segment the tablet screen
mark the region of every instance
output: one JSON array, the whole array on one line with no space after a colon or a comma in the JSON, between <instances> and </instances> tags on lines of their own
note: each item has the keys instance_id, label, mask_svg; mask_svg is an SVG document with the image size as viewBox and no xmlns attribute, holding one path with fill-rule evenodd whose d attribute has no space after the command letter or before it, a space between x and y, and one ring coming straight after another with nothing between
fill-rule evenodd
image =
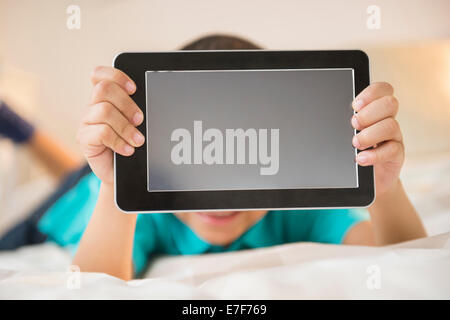
<instances>
[{"instance_id":1,"label":"tablet screen","mask_svg":"<svg viewBox=\"0 0 450 320\"><path fill-rule=\"evenodd\" d=\"M358 188L357 166L354 160L356 152L351 143L354 132L350 122L353 111L350 105L354 97L354 82L353 69L339 69L227 70L163 71L146 71L147 145L147 188L149 192L172 191L330 188Z\"/></svg>"}]
</instances>

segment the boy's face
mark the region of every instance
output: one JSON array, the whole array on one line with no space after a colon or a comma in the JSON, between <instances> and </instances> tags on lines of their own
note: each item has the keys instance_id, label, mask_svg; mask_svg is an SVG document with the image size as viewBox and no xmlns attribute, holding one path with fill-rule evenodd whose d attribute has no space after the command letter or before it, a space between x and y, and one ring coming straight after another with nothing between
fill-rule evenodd
<instances>
[{"instance_id":1,"label":"boy's face","mask_svg":"<svg viewBox=\"0 0 450 320\"><path fill-rule=\"evenodd\" d=\"M218 245L228 245L238 238L265 215L268 211L232 211L210 212L191 212L175 213L175 216L188 226L201 238L211 244Z\"/></svg>"}]
</instances>

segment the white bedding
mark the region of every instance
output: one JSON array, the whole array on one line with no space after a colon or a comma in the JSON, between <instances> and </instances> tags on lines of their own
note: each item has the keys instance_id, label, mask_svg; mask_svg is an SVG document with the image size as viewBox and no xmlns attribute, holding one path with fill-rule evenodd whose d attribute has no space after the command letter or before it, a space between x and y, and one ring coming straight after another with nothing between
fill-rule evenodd
<instances>
[{"instance_id":1,"label":"white bedding","mask_svg":"<svg viewBox=\"0 0 450 320\"><path fill-rule=\"evenodd\" d=\"M92 273L80 273L69 271L70 257L65 251L51 244L25 248L15 252L0 254L0 299L87 299L102 298L125 299L206 299L210 298L227 299L309 299L313 298L362 299L374 298L439 299L450 299L450 233L391 246L377 248L371 247L326 245L307 243L291 244L256 250L198 256L164 257L156 260L144 279L126 282L104 274Z\"/></svg>"},{"instance_id":2,"label":"white bedding","mask_svg":"<svg viewBox=\"0 0 450 320\"><path fill-rule=\"evenodd\" d=\"M279 299L340 298L440 298L450 299L450 153L417 158L408 160L402 173L402 179L409 194L423 220L430 237L394 246L379 248L314 244L306 243L292 244L257 250L192 257L167 257L156 260L143 280L125 282L104 274L67 272L71 258L65 251L51 244L28 247L12 252L0 253L0 299L27 298L85 299L102 298L159 299L166 298L177 299L220 298L247 299L268 298ZM14 204L22 204L15 213L13 205L0 205L0 232L12 223L10 216L16 220L27 204L22 200L38 198L31 196L47 184L35 181L33 186L22 186L15 192L8 192L8 198ZM41 186L38 190L35 183Z\"/></svg>"}]
</instances>

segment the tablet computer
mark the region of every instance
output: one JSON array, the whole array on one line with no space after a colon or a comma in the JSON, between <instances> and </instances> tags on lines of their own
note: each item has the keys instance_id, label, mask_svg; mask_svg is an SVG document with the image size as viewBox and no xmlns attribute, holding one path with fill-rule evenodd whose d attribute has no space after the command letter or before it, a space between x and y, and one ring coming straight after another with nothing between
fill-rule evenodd
<instances>
[{"instance_id":1,"label":"tablet computer","mask_svg":"<svg viewBox=\"0 0 450 320\"><path fill-rule=\"evenodd\" d=\"M353 112L351 103L355 96L369 84L369 65L367 55L361 51L274 51L266 50L222 51L189 51L121 53L114 60L114 67L123 71L135 81L138 88L132 97L144 113L144 123L137 128L146 136L146 143L128 158L115 153L115 199L118 207L125 212L162 212L191 211L359 207L368 206L374 199L373 167L359 167L355 161L356 150L352 145L352 137L356 133L350 122Z\"/></svg>"}]
</instances>

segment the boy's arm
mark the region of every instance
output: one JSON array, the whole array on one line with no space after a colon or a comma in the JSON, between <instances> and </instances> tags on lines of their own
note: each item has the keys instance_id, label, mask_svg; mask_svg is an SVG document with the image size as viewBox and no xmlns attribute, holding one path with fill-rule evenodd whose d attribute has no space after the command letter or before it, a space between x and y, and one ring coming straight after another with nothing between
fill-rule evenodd
<instances>
[{"instance_id":1,"label":"boy's arm","mask_svg":"<svg viewBox=\"0 0 450 320\"><path fill-rule=\"evenodd\" d=\"M372 220L359 223L349 230L344 240L344 244L365 245L387 245L428 236L418 214L409 199L399 179L394 188L376 199L376 201L368 208Z\"/></svg>"},{"instance_id":2,"label":"boy's arm","mask_svg":"<svg viewBox=\"0 0 450 320\"><path fill-rule=\"evenodd\" d=\"M125 214L118 209L114 203L114 194L113 186L102 182L99 194L98 200L90 221L84 233L72 264L79 266L82 272L103 272L125 280L129 280L133 278L132 254L134 237L137 215L133 214Z\"/></svg>"},{"instance_id":3,"label":"boy's arm","mask_svg":"<svg viewBox=\"0 0 450 320\"><path fill-rule=\"evenodd\" d=\"M381 82L372 84L361 92L355 99L352 105L356 113L352 118L351 122L354 128L361 131L353 137L353 145L360 150L356 157L356 162L362 166L374 166L376 194L376 199L369 209L371 221L360 223L351 229L344 240L345 244L368 244L385 245L414 239L427 236L425 230L415 209L407 197L399 178L400 171L404 161L404 150L403 139L399 124L395 119L399 105L397 100L393 95L394 91L392 85Z\"/></svg>"},{"instance_id":4,"label":"boy's arm","mask_svg":"<svg viewBox=\"0 0 450 320\"><path fill-rule=\"evenodd\" d=\"M109 67L97 67L94 71L91 78L94 88L91 103L77 133L77 139L90 166L95 175L102 181L97 203L88 226L85 231L72 264L78 265L83 272L103 272L127 280L133 277L132 257L134 236L137 216L123 213L115 206L114 195L113 151L123 156L129 156L133 154L136 148L143 145L145 137L135 128L143 122L143 113L129 95L135 92L136 86L128 76L119 70Z\"/></svg>"},{"instance_id":5,"label":"boy's arm","mask_svg":"<svg viewBox=\"0 0 450 320\"><path fill-rule=\"evenodd\" d=\"M378 197L369 210L371 218L374 242L378 245L383 245L397 243L427 236L425 229L414 207L410 201L399 178L392 189Z\"/></svg>"}]
</instances>

